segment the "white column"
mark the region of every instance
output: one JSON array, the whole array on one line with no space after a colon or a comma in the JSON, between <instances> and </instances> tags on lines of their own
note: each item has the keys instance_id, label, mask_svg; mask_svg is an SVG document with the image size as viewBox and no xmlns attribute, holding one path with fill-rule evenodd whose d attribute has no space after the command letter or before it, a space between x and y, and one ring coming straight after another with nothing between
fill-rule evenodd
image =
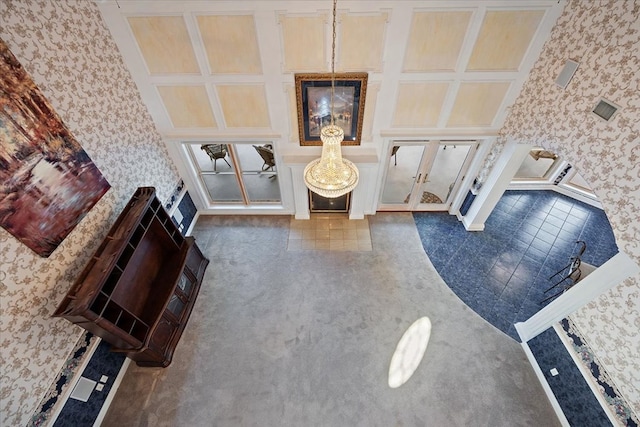
<instances>
[{"instance_id":1,"label":"white column","mask_svg":"<svg viewBox=\"0 0 640 427\"><path fill-rule=\"evenodd\" d=\"M294 165L290 166L291 170L294 197L295 215L295 219L303 220L306 219L310 219L309 198L308 191L303 178L304 169L306 165L302 164L303 165Z\"/></svg>"},{"instance_id":2,"label":"white column","mask_svg":"<svg viewBox=\"0 0 640 427\"><path fill-rule=\"evenodd\" d=\"M449 209L449 213L456 215L459 221L462 221L463 217L460 213L460 209L469 191L473 184L474 178L478 174L491 147L495 141L495 136L487 139L479 139L477 150L471 163L465 175L466 175Z\"/></svg>"},{"instance_id":3,"label":"white column","mask_svg":"<svg viewBox=\"0 0 640 427\"><path fill-rule=\"evenodd\" d=\"M532 146L528 144L518 144L513 140L509 140L495 164L488 177L467 213L463 218L462 221L467 231L480 231L484 230L484 223L491 213L528 154Z\"/></svg>"},{"instance_id":4,"label":"white column","mask_svg":"<svg viewBox=\"0 0 640 427\"><path fill-rule=\"evenodd\" d=\"M627 278L640 272L640 268L626 253L620 252L591 273L566 292L558 297L526 321L516 323L515 327L522 341L525 343L550 327L597 297L604 292L617 285Z\"/></svg>"},{"instance_id":5,"label":"white column","mask_svg":"<svg viewBox=\"0 0 640 427\"><path fill-rule=\"evenodd\" d=\"M358 167L360 176L358 185L356 187L352 192L351 197L349 215L349 219L355 220L360 219L364 219L365 215L375 214L375 209L372 213L371 210L367 205L371 195L375 189L377 169L377 165L363 164L359 164Z\"/></svg>"}]
</instances>

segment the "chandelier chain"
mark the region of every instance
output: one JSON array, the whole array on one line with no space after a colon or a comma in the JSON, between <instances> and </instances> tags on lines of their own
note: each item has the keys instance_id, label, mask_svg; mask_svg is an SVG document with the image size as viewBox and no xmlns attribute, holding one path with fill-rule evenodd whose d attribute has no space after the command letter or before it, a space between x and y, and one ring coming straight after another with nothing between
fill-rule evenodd
<instances>
[{"instance_id":1,"label":"chandelier chain","mask_svg":"<svg viewBox=\"0 0 640 427\"><path fill-rule=\"evenodd\" d=\"M331 124L334 125L334 103L335 81L335 62L336 40L336 30L337 0L333 0L333 7L332 36L332 45L331 68L331 78L332 76L331 85Z\"/></svg>"},{"instance_id":2,"label":"chandelier chain","mask_svg":"<svg viewBox=\"0 0 640 427\"><path fill-rule=\"evenodd\" d=\"M341 149L341 144L344 138L344 130L339 126L335 125L334 112L335 76L336 32L337 8L337 0L333 0L331 71L331 80L330 111L331 117L329 125L323 126L320 130L320 138L322 142L322 157L307 164L303 172L304 181L309 190L324 197L331 198L339 197L352 191L359 182L359 172L357 167L353 162L342 158Z\"/></svg>"}]
</instances>

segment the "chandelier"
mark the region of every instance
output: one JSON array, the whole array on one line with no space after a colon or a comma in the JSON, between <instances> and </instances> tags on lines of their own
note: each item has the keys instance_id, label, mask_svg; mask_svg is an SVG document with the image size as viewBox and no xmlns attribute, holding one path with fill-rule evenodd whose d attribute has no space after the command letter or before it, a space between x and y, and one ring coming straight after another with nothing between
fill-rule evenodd
<instances>
[{"instance_id":1,"label":"chandelier","mask_svg":"<svg viewBox=\"0 0 640 427\"><path fill-rule=\"evenodd\" d=\"M337 0L333 0L333 22L331 72L331 124L323 127L320 133L320 138L322 142L322 151L321 158L313 160L304 168L304 177L305 185L313 192L327 198L336 198L348 193L356 187L359 179L359 171L353 162L342 158L341 149L341 144L344 138L344 130L334 123L335 64L336 18L336 10Z\"/></svg>"}]
</instances>

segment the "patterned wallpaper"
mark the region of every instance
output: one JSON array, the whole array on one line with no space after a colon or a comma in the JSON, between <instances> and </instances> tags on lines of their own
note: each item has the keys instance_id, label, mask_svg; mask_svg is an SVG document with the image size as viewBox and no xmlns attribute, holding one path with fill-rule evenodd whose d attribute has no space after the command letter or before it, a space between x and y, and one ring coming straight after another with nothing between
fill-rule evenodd
<instances>
[{"instance_id":1,"label":"patterned wallpaper","mask_svg":"<svg viewBox=\"0 0 640 427\"><path fill-rule=\"evenodd\" d=\"M640 0L571 0L564 10L509 115L479 179L483 182L493 163L509 138L545 147L559 154L576 166L598 195L614 230L618 247L640 263L640 148L640 19ZM575 313L571 317L626 399L633 404L636 415L640 413L640 274L625 281ZM602 96L621 107L614 119L607 123L589 113ZM553 84L567 58L580 62L578 70L566 90Z\"/></svg>"},{"instance_id":2,"label":"patterned wallpaper","mask_svg":"<svg viewBox=\"0 0 640 427\"><path fill-rule=\"evenodd\" d=\"M0 425L25 426L82 333L81 329L62 319L50 319L51 314L102 239L120 211L138 186L156 186L160 200L168 200L180 177L175 168L110 34L104 25L97 7L91 0L2 0L0 11L0 36L32 77L66 125L113 187L107 193L49 258L41 258L0 228Z\"/></svg>"}]
</instances>

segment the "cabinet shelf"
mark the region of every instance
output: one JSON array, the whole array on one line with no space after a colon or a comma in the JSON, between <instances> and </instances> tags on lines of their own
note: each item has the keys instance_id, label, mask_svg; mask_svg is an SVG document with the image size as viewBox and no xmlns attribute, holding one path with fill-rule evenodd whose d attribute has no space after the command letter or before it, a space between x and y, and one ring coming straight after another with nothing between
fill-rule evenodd
<instances>
[{"instance_id":1,"label":"cabinet shelf","mask_svg":"<svg viewBox=\"0 0 640 427\"><path fill-rule=\"evenodd\" d=\"M112 345L112 350L122 352L142 366L168 366L195 302L208 262L197 246L193 237L183 237L155 195L153 187L141 187L136 192L116 221L98 249L58 307L53 316L65 318L99 336Z\"/></svg>"}]
</instances>

